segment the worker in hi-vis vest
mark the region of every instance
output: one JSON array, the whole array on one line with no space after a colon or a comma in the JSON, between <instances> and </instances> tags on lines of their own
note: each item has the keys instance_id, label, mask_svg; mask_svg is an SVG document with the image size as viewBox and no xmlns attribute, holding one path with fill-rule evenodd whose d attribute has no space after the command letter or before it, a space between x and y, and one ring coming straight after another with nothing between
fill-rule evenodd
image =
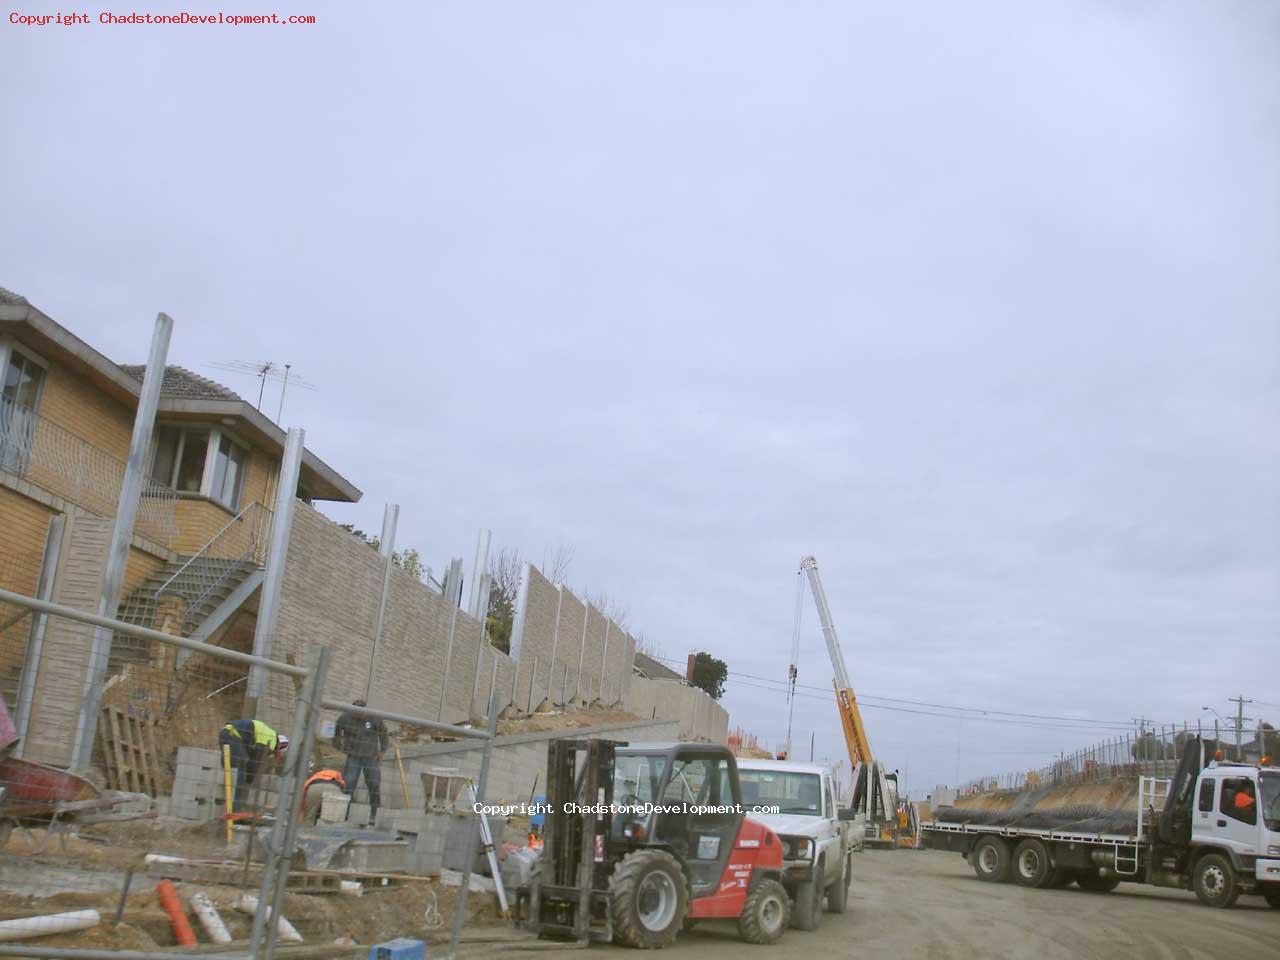
<instances>
[{"instance_id":1,"label":"worker in hi-vis vest","mask_svg":"<svg viewBox=\"0 0 1280 960\"><path fill-rule=\"evenodd\" d=\"M242 719L229 722L219 732L219 744L227 746L230 751L230 765L237 775L233 804L236 811L243 810L248 796L248 788L255 780L264 762L269 759L278 760L289 745L288 737L278 733L267 724L256 720Z\"/></svg>"}]
</instances>

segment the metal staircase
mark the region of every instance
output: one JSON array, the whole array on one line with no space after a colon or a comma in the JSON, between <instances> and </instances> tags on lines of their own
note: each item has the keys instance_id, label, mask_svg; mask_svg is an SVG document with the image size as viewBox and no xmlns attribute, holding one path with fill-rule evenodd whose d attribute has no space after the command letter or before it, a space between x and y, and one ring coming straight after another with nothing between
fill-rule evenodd
<instances>
[{"instance_id":1,"label":"metal staircase","mask_svg":"<svg viewBox=\"0 0 1280 960\"><path fill-rule=\"evenodd\" d=\"M118 615L124 621L206 640L241 607L261 583L272 512L255 502L235 517L195 555L178 558L152 574L121 602ZM113 640L109 671L115 673L127 663L148 663L152 659L149 641L117 634ZM183 609L179 624L164 624L161 613L170 597Z\"/></svg>"}]
</instances>

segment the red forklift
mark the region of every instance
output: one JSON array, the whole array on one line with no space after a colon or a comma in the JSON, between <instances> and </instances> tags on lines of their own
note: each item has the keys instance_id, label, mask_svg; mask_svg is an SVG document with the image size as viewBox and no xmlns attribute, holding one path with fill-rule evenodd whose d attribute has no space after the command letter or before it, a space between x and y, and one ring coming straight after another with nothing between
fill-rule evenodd
<instances>
[{"instance_id":1,"label":"red forklift","mask_svg":"<svg viewBox=\"0 0 1280 960\"><path fill-rule=\"evenodd\" d=\"M664 948L682 931L702 919L736 919L741 937L752 944L774 944L787 928L791 905L781 881L782 847L775 833L743 815L736 759L724 745L696 743L619 744L600 740L553 740L548 746L547 804L543 850L522 901L526 926L543 939L613 942L640 949Z\"/></svg>"}]
</instances>

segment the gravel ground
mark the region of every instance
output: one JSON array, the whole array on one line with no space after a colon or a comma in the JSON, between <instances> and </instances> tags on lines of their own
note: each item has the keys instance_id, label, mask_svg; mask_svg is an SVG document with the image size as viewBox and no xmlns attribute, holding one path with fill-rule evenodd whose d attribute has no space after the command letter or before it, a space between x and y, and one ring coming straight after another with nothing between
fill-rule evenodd
<instances>
[{"instance_id":1,"label":"gravel ground","mask_svg":"<svg viewBox=\"0 0 1280 960\"><path fill-rule=\"evenodd\" d=\"M1269 908L1260 898L1242 898L1234 909L1223 911L1200 907L1192 894L1124 883L1112 894L1090 894L1077 890L1027 890L1014 885L981 884L958 853L903 851L868 851L855 859L856 870L850 910L845 916L825 915L821 928L812 934L791 929L774 948L758 948L742 944L732 923L706 923L680 938L667 956L742 960L745 953L763 958L865 957L922 958L929 960L1079 960L1193 960L1197 958L1280 956L1280 911ZM598 945L584 951L551 951L551 955L631 955L617 947Z\"/></svg>"}]
</instances>

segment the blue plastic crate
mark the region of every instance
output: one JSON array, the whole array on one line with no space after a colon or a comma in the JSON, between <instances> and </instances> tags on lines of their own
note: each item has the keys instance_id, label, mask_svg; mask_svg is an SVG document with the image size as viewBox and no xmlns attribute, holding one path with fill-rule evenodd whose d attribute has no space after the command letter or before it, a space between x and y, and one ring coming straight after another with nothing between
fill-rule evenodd
<instances>
[{"instance_id":1,"label":"blue plastic crate","mask_svg":"<svg viewBox=\"0 0 1280 960\"><path fill-rule=\"evenodd\" d=\"M423 941L406 938L399 938L382 943L373 945L370 949L368 960L426 960L426 949Z\"/></svg>"}]
</instances>

